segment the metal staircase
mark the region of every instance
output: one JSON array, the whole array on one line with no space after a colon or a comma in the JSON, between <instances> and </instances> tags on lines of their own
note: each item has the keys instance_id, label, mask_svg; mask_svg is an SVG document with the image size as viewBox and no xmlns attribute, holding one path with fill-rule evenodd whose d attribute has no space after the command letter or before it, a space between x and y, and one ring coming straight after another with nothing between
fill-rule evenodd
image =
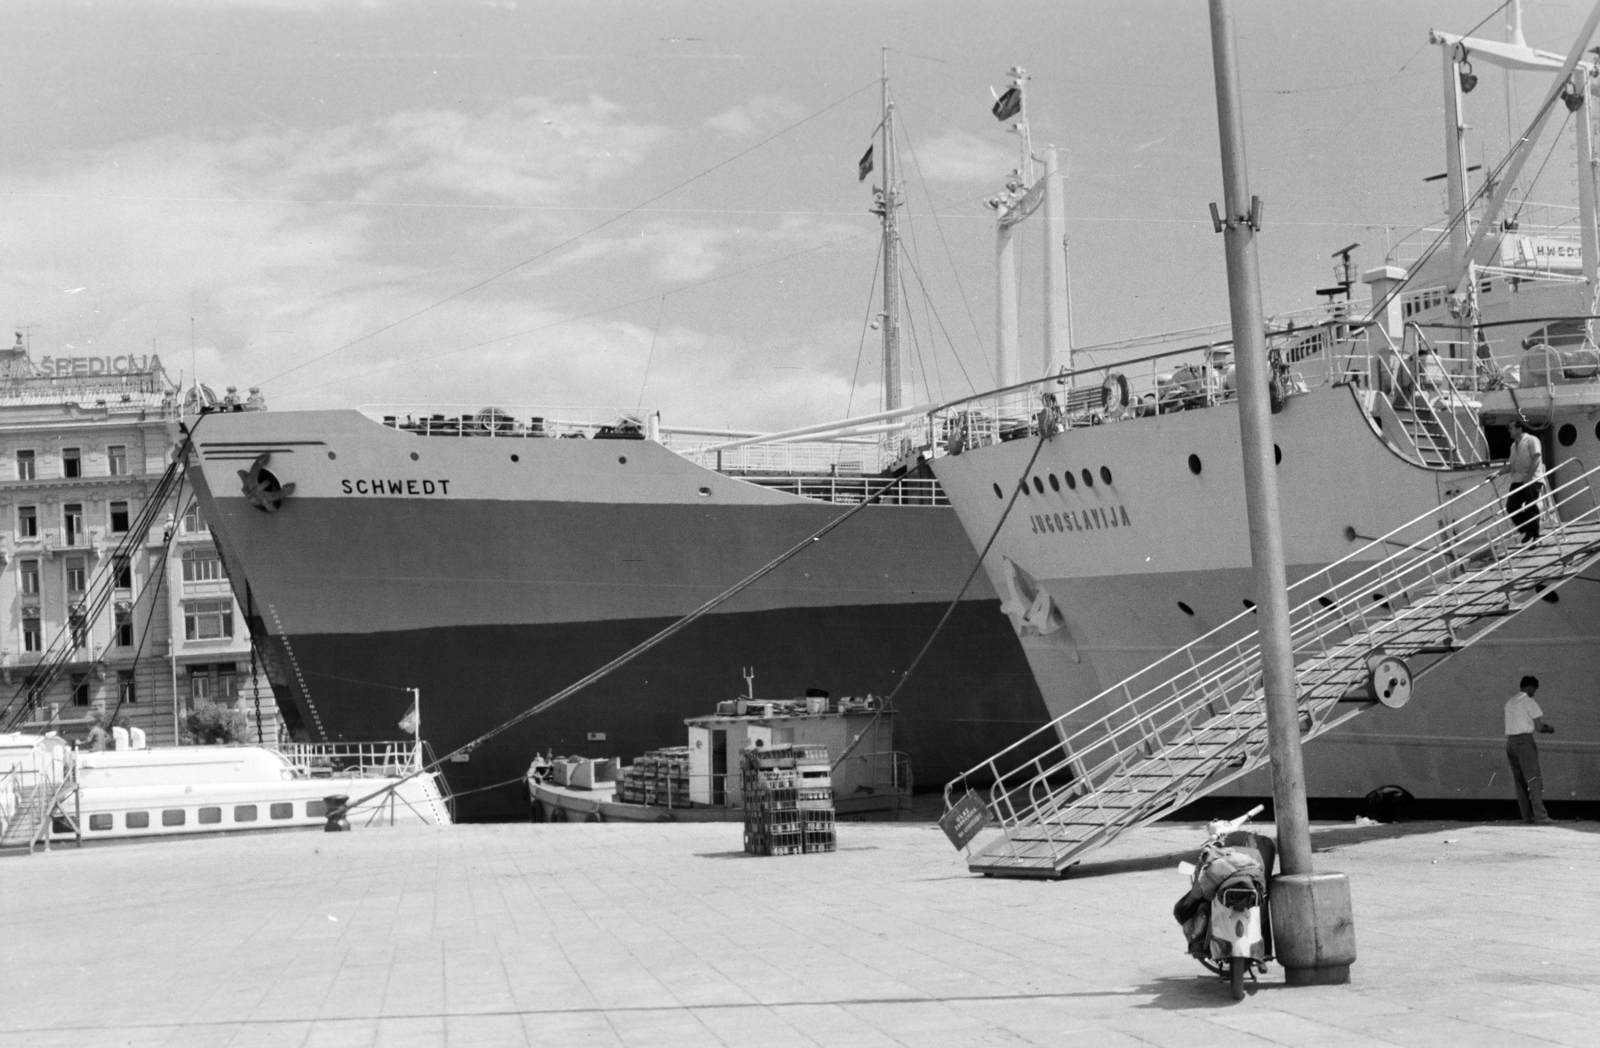
<instances>
[{"instance_id":1,"label":"metal staircase","mask_svg":"<svg viewBox=\"0 0 1600 1048\"><path fill-rule=\"evenodd\" d=\"M1419 391L1407 407L1396 406L1395 411L1407 436L1415 447L1422 462L1429 467L1446 468L1463 464L1461 453L1435 408L1432 395Z\"/></svg>"},{"instance_id":2,"label":"metal staircase","mask_svg":"<svg viewBox=\"0 0 1600 1048\"><path fill-rule=\"evenodd\" d=\"M946 807L973 790L1001 832L978 838L968 850L968 867L985 875L1054 877L1127 829L1148 823L1268 763L1258 641L1249 610L1037 730L946 785ZM1381 702L1400 706L1409 696L1411 683L1600 559L1600 514L1588 489L1599 468L1572 477L1554 489L1541 538L1523 545L1492 477L1291 586L1291 625L1303 741L1311 740Z\"/></svg>"},{"instance_id":3,"label":"metal staircase","mask_svg":"<svg viewBox=\"0 0 1600 1048\"><path fill-rule=\"evenodd\" d=\"M51 831L58 819L82 842L76 812L68 813L65 806L69 801L77 801L75 778L69 775L59 780L52 779L20 765L0 778L0 850L26 848L30 854L41 844L49 851Z\"/></svg>"}]
</instances>

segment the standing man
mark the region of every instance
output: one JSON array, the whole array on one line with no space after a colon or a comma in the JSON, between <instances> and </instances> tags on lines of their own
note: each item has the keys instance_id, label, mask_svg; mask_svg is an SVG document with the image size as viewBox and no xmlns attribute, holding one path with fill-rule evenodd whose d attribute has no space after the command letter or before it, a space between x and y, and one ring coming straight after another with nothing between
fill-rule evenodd
<instances>
[{"instance_id":1,"label":"standing man","mask_svg":"<svg viewBox=\"0 0 1600 1048\"><path fill-rule=\"evenodd\" d=\"M1534 733L1552 733L1556 730L1544 721L1541 709L1533 699L1540 685L1536 677L1527 674L1520 681L1520 691L1506 702L1504 710L1505 731L1507 738L1506 750L1511 769L1522 819L1526 823L1547 824L1553 821L1546 811L1542 798L1542 779Z\"/></svg>"},{"instance_id":2,"label":"standing man","mask_svg":"<svg viewBox=\"0 0 1600 1048\"><path fill-rule=\"evenodd\" d=\"M1512 476L1512 486L1506 505L1507 512L1520 531L1525 543L1539 538L1540 524L1540 512L1537 504L1542 490L1538 472L1542 463L1542 446L1539 439L1527 431L1525 421L1519 416L1513 418L1509 425L1512 441L1509 462L1498 474Z\"/></svg>"}]
</instances>

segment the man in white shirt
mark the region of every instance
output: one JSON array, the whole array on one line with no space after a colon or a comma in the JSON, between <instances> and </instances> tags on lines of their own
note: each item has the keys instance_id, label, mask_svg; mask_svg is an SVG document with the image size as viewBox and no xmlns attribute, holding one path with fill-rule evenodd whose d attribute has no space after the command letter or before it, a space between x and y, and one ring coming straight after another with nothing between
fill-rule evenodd
<instances>
[{"instance_id":1,"label":"man in white shirt","mask_svg":"<svg viewBox=\"0 0 1600 1048\"><path fill-rule=\"evenodd\" d=\"M1506 505L1507 512L1520 531L1525 542L1539 538L1540 522L1538 501L1542 491L1539 474L1542 463L1542 446L1539 439L1527 431L1525 423L1519 416L1509 423L1512 445L1507 465L1498 474L1512 477L1512 486Z\"/></svg>"},{"instance_id":2,"label":"man in white shirt","mask_svg":"<svg viewBox=\"0 0 1600 1048\"><path fill-rule=\"evenodd\" d=\"M1533 699L1540 685L1536 677L1529 675L1520 680L1521 690L1506 702L1504 710L1505 731L1507 739L1506 750L1511 769L1522 819L1525 823L1543 824L1552 822L1542 801L1542 780L1536 745L1533 738L1534 733L1553 733L1555 729L1543 720L1542 710Z\"/></svg>"}]
</instances>

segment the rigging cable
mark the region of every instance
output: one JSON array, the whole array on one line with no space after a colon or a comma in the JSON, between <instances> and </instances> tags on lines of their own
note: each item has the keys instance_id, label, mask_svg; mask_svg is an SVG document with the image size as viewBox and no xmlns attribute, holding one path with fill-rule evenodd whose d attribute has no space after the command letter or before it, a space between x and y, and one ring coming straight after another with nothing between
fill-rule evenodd
<instances>
[{"instance_id":1,"label":"rigging cable","mask_svg":"<svg viewBox=\"0 0 1600 1048\"><path fill-rule=\"evenodd\" d=\"M836 770L867 734L884 712L892 712L893 702L931 648L934 641L945 626L967 591L1006 522L1019 496L1026 488L1027 478L1048 438L1041 426L1039 439L1016 485L1012 487L1011 497L962 585L918 653L872 719L844 750L837 761L832 762L831 770Z\"/></svg>"},{"instance_id":2,"label":"rigging cable","mask_svg":"<svg viewBox=\"0 0 1600 1048\"><path fill-rule=\"evenodd\" d=\"M368 340L481 288L567 247L616 222L729 165L841 105L881 82L875 79L741 151L635 205L525 259L434 302L262 381L263 386Z\"/></svg>"},{"instance_id":3,"label":"rigging cable","mask_svg":"<svg viewBox=\"0 0 1600 1048\"><path fill-rule=\"evenodd\" d=\"M608 675L681 631L806 550L902 483L903 477L898 476L888 480L857 504L755 571L658 632L579 680L446 754L416 768L398 780L343 806L346 813L385 793L391 793L404 782L435 769L459 754L467 754L518 724L547 710Z\"/></svg>"}]
</instances>

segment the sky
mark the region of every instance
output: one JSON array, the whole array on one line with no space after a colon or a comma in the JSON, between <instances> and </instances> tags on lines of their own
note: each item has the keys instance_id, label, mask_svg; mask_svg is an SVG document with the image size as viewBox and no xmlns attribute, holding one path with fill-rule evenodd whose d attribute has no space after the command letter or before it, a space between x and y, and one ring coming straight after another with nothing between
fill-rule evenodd
<instances>
[{"instance_id":1,"label":"sky","mask_svg":"<svg viewBox=\"0 0 1600 1048\"><path fill-rule=\"evenodd\" d=\"M274 411L402 404L657 408L668 425L777 430L878 410L877 224L855 166L879 122L884 47L900 133L908 354L918 401L955 399L994 385L993 213L983 205L1017 163L1017 139L988 110L1010 67L1025 67L1034 144L1062 150L1075 342L1080 346L1224 321L1228 315L1222 249L1206 207L1222 197L1207 11L1203 0L625 2L236 0L8 1L0 97L0 302L37 357L158 352L167 370L215 388L261 386ZM1495 2L1235 0L1251 189L1266 202L1259 250L1268 312L1307 307L1333 278L1331 252L1355 241L1361 267L1442 212L1442 140L1439 56L1428 29L1502 35ZM1527 76L1509 98L1496 72L1480 68L1484 83L1469 100L1470 162L1499 157L1509 124L1529 117L1545 84ZM1588 7L1529 1L1523 19L1529 43L1564 54ZM1037 339L1039 231L1023 227L1023 338ZM1539 188L1567 200L1575 171L1569 136L1545 156Z\"/></svg>"}]
</instances>

